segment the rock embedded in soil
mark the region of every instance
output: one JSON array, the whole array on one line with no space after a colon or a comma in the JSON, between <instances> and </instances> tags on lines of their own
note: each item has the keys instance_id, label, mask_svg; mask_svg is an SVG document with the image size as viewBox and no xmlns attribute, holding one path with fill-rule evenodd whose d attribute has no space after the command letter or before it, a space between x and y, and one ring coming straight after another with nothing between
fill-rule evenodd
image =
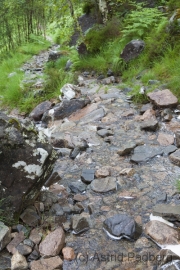
<instances>
[{"instance_id":1,"label":"rock embedded in soil","mask_svg":"<svg viewBox=\"0 0 180 270\"><path fill-rule=\"evenodd\" d=\"M64 100L58 106L54 107L54 111L53 116L54 120L57 120L62 119L66 117L68 117L74 112L78 110L83 108L84 107L91 102L90 101L88 98L84 99L85 98L78 98L80 99Z\"/></svg>"},{"instance_id":2,"label":"rock embedded in soil","mask_svg":"<svg viewBox=\"0 0 180 270\"><path fill-rule=\"evenodd\" d=\"M86 231L90 228L89 221L88 221L87 217L80 215L76 215L72 217L72 227L74 231L74 234L79 234L85 231Z\"/></svg>"},{"instance_id":3,"label":"rock embedded in soil","mask_svg":"<svg viewBox=\"0 0 180 270\"><path fill-rule=\"evenodd\" d=\"M147 120L143 122L140 126L140 129L143 130L152 131L156 131L156 130L158 127L158 121L153 119L149 119L151 120Z\"/></svg>"},{"instance_id":4,"label":"rock embedded in soil","mask_svg":"<svg viewBox=\"0 0 180 270\"><path fill-rule=\"evenodd\" d=\"M154 147L147 145L141 145L143 146L138 146L134 149L134 153L131 158L131 162L132 161L136 163L144 162L147 161L152 158L158 155L162 155L163 153L163 149L160 147Z\"/></svg>"},{"instance_id":5,"label":"rock embedded in soil","mask_svg":"<svg viewBox=\"0 0 180 270\"><path fill-rule=\"evenodd\" d=\"M117 151L117 155L118 153L121 157L122 156L132 153L130 152L136 147L136 143L131 141L129 142L128 142L121 146L121 148Z\"/></svg>"},{"instance_id":6,"label":"rock embedded in soil","mask_svg":"<svg viewBox=\"0 0 180 270\"><path fill-rule=\"evenodd\" d=\"M26 237L25 238L24 232L21 232L16 235L18 236L15 236L12 240L6 247L9 252L13 254L16 252L16 248L22 241L23 243L23 241Z\"/></svg>"},{"instance_id":7,"label":"rock embedded in soil","mask_svg":"<svg viewBox=\"0 0 180 270\"><path fill-rule=\"evenodd\" d=\"M166 90L159 91L155 91L147 94L148 98L150 98L150 99L156 106L163 107L174 107L178 104L178 100L172 93L169 89L164 89Z\"/></svg>"},{"instance_id":8,"label":"rock embedded in soil","mask_svg":"<svg viewBox=\"0 0 180 270\"><path fill-rule=\"evenodd\" d=\"M87 185L86 185L80 181L75 181L77 182L71 182L71 184L69 184L69 187L72 193L81 193L85 191L87 187Z\"/></svg>"},{"instance_id":9,"label":"rock embedded in soil","mask_svg":"<svg viewBox=\"0 0 180 270\"><path fill-rule=\"evenodd\" d=\"M93 169L88 169L84 168L82 171L81 175L81 179L84 183L89 184L94 180L94 176L95 170Z\"/></svg>"},{"instance_id":10,"label":"rock embedded in soil","mask_svg":"<svg viewBox=\"0 0 180 270\"><path fill-rule=\"evenodd\" d=\"M108 176L112 173L110 173L110 168L107 166L103 166L105 167L102 167L95 172L96 179L97 178L103 178Z\"/></svg>"},{"instance_id":11,"label":"rock embedded in soil","mask_svg":"<svg viewBox=\"0 0 180 270\"><path fill-rule=\"evenodd\" d=\"M64 260L66 260L70 261L75 259L76 258L73 248L69 247L66 247L62 249L63 256Z\"/></svg>"},{"instance_id":12,"label":"rock embedded in soil","mask_svg":"<svg viewBox=\"0 0 180 270\"><path fill-rule=\"evenodd\" d=\"M32 253L27 257L27 261L29 262L39 259L40 255L38 251L35 249L34 249Z\"/></svg>"},{"instance_id":13,"label":"rock embedded in soil","mask_svg":"<svg viewBox=\"0 0 180 270\"><path fill-rule=\"evenodd\" d=\"M39 252L42 254L40 255L54 256L58 255L62 249L65 243L65 234L62 228L60 227L54 231L49 233L45 238L40 244L39 247Z\"/></svg>"},{"instance_id":14,"label":"rock embedded in soil","mask_svg":"<svg viewBox=\"0 0 180 270\"><path fill-rule=\"evenodd\" d=\"M20 243L16 248L20 254L24 256L28 255L32 252L32 248L29 246L25 245L22 243Z\"/></svg>"},{"instance_id":15,"label":"rock embedded in soil","mask_svg":"<svg viewBox=\"0 0 180 270\"><path fill-rule=\"evenodd\" d=\"M18 252L16 252L13 256L11 260L11 270L24 270L28 269L28 264L25 257Z\"/></svg>"},{"instance_id":16,"label":"rock embedded in soil","mask_svg":"<svg viewBox=\"0 0 180 270\"><path fill-rule=\"evenodd\" d=\"M138 56L140 55L143 50L145 46L145 45L144 41L140 40L132 40L127 44L126 45L122 52L120 56L121 56L122 59L126 62L127 62L137 57Z\"/></svg>"},{"instance_id":17,"label":"rock embedded in soil","mask_svg":"<svg viewBox=\"0 0 180 270\"><path fill-rule=\"evenodd\" d=\"M34 229L30 232L29 239L34 242L34 243L38 245L40 243L42 236L41 235L36 228Z\"/></svg>"},{"instance_id":18,"label":"rock embedded in soil","mask_svg":"<svg viewBox=\"0 0 180 270\"><path fill-rule=\"evenodd\" d=\"M176 132L175 133L176 145L179 149L180 145L180 132L178 131Z\"/></svg>"},{"instance_id":19,"label":"rock embedded in soil","mask_svg":"<svg viewBox=\"0 0 180 270\"><path fill-rule=\"evenodd\" d=\"M176 151L177 149L178 148L174 145L169 145L165 147L164 150L163 149L165 155L168 155Z\"/></svg>"},{"instance_id":20,"label":"rock embedded in soil","mask_svg":"<svg viewBox=\"0 0 180 270\"><path fill-rule=\"evenodd\" d=\"M52 105L53 104L49 101L45 101L36 106L30 114L29 117L33 119L35 121L40 121L44 113L50 109Z\"/></svg>"},{"instance_id":21,"label":"rock embedded in soil","mask_svg":"<svg viewBox=\"0 0 180 270\"><path fill-rule=\"evenodd\" d=\"M167 108L168 109L164 109L161 113L161 116L163 120L163 121L167 122L171 121L171 120L173 116L172 117L172 113L171 109Z\"/></svg>"},{"instance_id":22,"label":"rock embedded in soil","mask_svg":"<svg viewBox=\"0 0 180 270\"><path fill-rule=\"evenodd\" d=\"M179 230L171 227L166 224L156 220L151 220L153 221L148 222L145 227L145 233L149 236L157 243L161 245L179 245L180 243L180 234Z\"/></svg>"},{"instance_id":23,"label":"rock embedded in soil","mask_svg":"<svg viewBox=\"0 0 180 270\"><path fill-rule=\"evenodd\" d=\"M34 226L38 225L40 220L40 216L38 215L36 210L35 207L31 206L31 207L26 208L20 216L21 220L27 225L30 226Z\"/></svg>"},{"instance_id":24,"label":"rock embedded in soil","mask_svg":"<svg viewBox=\"0 0 180 270\"><path fill-rule=\"evenodd\" d=\"M180 205L171 205L163 204L160 204L156 205L153 209L153 215L156 216L160 216L167 220L172 221L176 221L176 220L180 221Z\"/></svg>"},{"instance_id":25,"label":"rock embedded in soil","mask_svg":"<svg viewBox=\"0 0 180 270\"><path fill-rule=\"evenodd\" d=\"M143 105L140 110L140 114L146 113L144 112L147 111L149 109L153 109L153 105L150 103L146 103L148 104Z\"/></svg>"},{"instance_id":26,"label":"rock embedded in soil","mask_svg":"<svg viewBox=\"0 0 180 270\"><path fill-rule=\"evenodd\" d=\"M3 222L0 222L0 251L4 249L6 246L11 240L11 233L10 228L6 226Z\"/></svg>"},{"instance_id":27,"label":"rock embedded in soil","mask_svg":"<svg viewBox=\"0 0 180 270\"><path fill-rule=\"evenodd\" d=\"M97 133L99 136L104 138L104 137L113 135L113 132L110 130L105 129L101 129L97 131Z\"/></svg>"},{"instance_id":28,"label":"rock embedded in soil","mask_svg":"<svg viewBox=\"0 0 180 270\"><path fill-rule=\"evenodd\" d=\"M49 270L62 269L63 262L59 256L54 256L56 257L46 258L41 258L40 260L34 261L30 263L31 270Z\"/></svg>"},{"instance_id":29,"label":"rock embedded in soil","mask_svg":"<svg viewBox=\"0 0 180 270\"><path fill-rule=\"evenodd\" d=\"M135 239L139 237L141 233L133 217L130 216L126 214L118 214L116 215L111 217L105 220L103 224L103 228L109 236L113 239L117 239L117 240L122 238Z\"/></svg>"},{"instance_id":30,"label":"rock embedded in soil","mask_svg":"<svg viewBox=\"0 0 180 270\"><path fill-rule=\"evenodd\" d=\"M178 166L180 166L180 149L177 150L170 155L169 156L169 160L170 158L171 162Z\"/></svg>"},{"instance_id":31,"label":"rock embedded in soil","mask_svg":"<svg viewBox=\"0 0 180 270\"><path fill-rule=\"evenodd\" d=\"M63 98L70 100L76 97L77 93L76 94L77 89L79 93L80 91L80 89L76 86L72 84L66 83L68 84L66 84L60 89L60 93L64 94L63 95Z\"/></svg>"},{"instance_id":32,"label":"rock embedded in soil","mask_svg":"<svg viewBox=\"0 0 180 270\"><path fill-rule=\"evenodd\" d=\"M99 109L93 111L81 118L80 123L82 125L92 122L99 120L100 120L105 116L105 112L103 108L99 108Z\"/></svg>"},{"instance_id":33,"label":"rock embedded in soil","mask_svg":"<svg viewBox=\"0 0 180 270\"><path fill-rule=\"evenodd\" d=\"M158 136L157 141L158 141L160 145L165 146L171 145L174 144L174 136L172 135L160 132Z\"/></svg>"},{"instance_id":34,"label":"rock embedded in soil","mask_svg":"<svg viewBox=\"0 0 180 270\"><path fill-rule=\"evenodd\" d=\"M107 178L96 179L92 181L90 186L93 191L101 193L105 193L111 191L116 191L117 187L116 178L114 177L105 177Z\"/></svg>"}]
</instances>

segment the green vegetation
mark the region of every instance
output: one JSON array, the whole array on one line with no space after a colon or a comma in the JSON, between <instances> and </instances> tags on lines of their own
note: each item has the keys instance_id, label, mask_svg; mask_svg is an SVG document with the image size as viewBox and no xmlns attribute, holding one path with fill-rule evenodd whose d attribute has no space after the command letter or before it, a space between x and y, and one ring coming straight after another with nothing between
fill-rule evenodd
<instances>
[{"instance_id":1,"label":"green vegetation","mask_svg":"<svg viewBox=\"0 0 180 270\"><path fill-rule=\"evenodd\" d=\"M35 102L32 97L34 93L29 93L29 89L21 87L21 82L24 76L24 72L20 70L20 67L35 54L38 54L42 50L49 48L50 43L41 37L34 39L34 36L32 36L31 42L27 44L21 46L14 51L10 52L8 57L1 62L0 69L0 98L4 105L10 108L18 107L25 111L28 111L28 109L32 109L32 107Z\"/></svg>"},{"instance_id":2,"label":"green vegetation","mask_svg":"<svg viewBox=\"0 0 180 270\"><path fill-rule=\"evenodd\" d=\"M180 31L180 7L177 0L164 0L158 1L157 6L152 8L138 4L130 0L116 0L110 1L106 0L107 9L105 13L100 12L98 0L88 0L84 1L70 0L51 1L47 0L43 2L39 0L35 2L31 1L31 5L25 0L18 1L13 9L14 0L11 0L8 5L6 0L2 0L3 6L1 14L4 19L9 18L8 27L13 31L13 43L9 45L10 39L9 32L6 32L2 25L0 29L3 37L5 37L6 43L2 43L1 47L7 51L11 49L6 55L1 53L0 78L1 82L0 87L0 99L5 106L11 107L17 107L26 112L32 110L35 105L44 100L58 97L60 88L67 82L71 83L76 82L77 75L83 71L94 71L98 74L107 74L108 69L112 70L116 76L121 76L124 83L132 88L132 94L135 102L141 102L146 101L145 95L139 94L139 89L141 85L148 87L148 91L152 91L157 85L148 86L149 80L159 80L171 90L180 98L179 88L180 70L180 47L179 43ZM45 78L46 84L42 95L34 96L33 91L27 86L20 86L23 76L23 72L19 70L22 64L34 54L48 47L50 44L38 36L39 32L46 34L45 32L53 38L55 42L61 44L60 52L64 52L58 61L47 63L45 71ZM139 57L126 63L121 59L120 55L125 45L132 39L143 39L145 43L145 48ZM78 18L84 13L88 14L91 13L97 16L101 22L106 20L105 24L97 24L83 34L78 23ZM85 55L79 55L75 47L68 47L71 36L77 30L81 33L77 44L84 42L89 52ZM21 16L19 19L24 28L18 30L17 17L18 13L23 4ZM73 64L69 71L65 71L65 66L68 60L71 60ZM163 12L158 9L158 5L163 5ZM21 41L19 38L19 31L22 31ZM37 15L39 9L40 15L38 22ZM11 76L8 75L13 72L17 72ZM7 14L2 13L7 9ZM25 24L25 18L29 18ZM173 19L169 22L174 13ZM44 27L46 22L48 27ZM15 48L14 52L11 48Z\"/></svg>"}]
</instances>

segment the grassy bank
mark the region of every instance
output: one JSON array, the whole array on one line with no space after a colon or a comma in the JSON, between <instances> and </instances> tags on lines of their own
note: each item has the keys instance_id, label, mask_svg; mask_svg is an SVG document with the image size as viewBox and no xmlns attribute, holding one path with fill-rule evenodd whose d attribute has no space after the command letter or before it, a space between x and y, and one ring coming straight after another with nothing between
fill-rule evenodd
<instances>
[{"instance_id":1,"label":"grassy bank","mask_svg":"<svg viewBox=\"0 0 180 270\"><path fill-rule=\"evenodd\" d=\"M27 61L34 55L39 53L41 51L46 49L50 46L50 42L42 39L41 37L38 38L33 36L31 42L20 47L15 50L17 51L11 51L6 55L1 56L1 60L0 67L0 95L1 107L8 107L9 109L17 107L22 109L24 104L27 96L26 89L21 88L21 82L24 76L24 72L20 70L21 66ZM26 112L26 107L24 109Z\"/></svg>"}]
</instances>

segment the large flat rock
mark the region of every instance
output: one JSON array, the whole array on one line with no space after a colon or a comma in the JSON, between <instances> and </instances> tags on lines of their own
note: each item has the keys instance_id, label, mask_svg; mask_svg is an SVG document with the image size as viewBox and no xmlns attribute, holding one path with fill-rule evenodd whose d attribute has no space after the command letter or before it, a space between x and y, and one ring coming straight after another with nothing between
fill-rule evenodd
<instances>
[{"instance_id":1,"label":"large flat rock","mask_svg":"<svg viewBox=\"0 0 180 270\"><path fill-rule=\"evenodd\" d=\"M154 104L161 107L173 107L177 105L178 101L178 100L172 93L169 89L164 89L166 90L159 91L155 91L151 93L148 93L147 95Z\"/></svg>"},{"instance_id":2,"label":"large flat rock","mask_svg":"<svg viewBox=\"0 0 180 270\"><path fill-rule=\"evenodd\" d=\"M155 147L144 145L140 146L138 146L134 149L134 153L131 158L131 162L132 161L137 163L147 161L152 158L158 155L162 155L163 153L163 149L160 147L155 146L157 147Z\"/></svg>"},{"instance_id":3,"label":"large flat rock","mask_svg":"<svg viewBox=\"0 0 180 270\"><path fill-rule=\"evenodd\" d=\"M107 178L97 179L93 180L91 183L91 189L96 192L103 193L110 191L115 191L117 187L116 180L116 178L114 177L105 177Z\"/></svg>"},{"instance_id":4,"label":"large flat rock","mask_svg":"<svg viewBox=\"0 0 180 270\"><path fill-rule=\"evenodd\" d=\"M160 216L168 220L172 221L176 220L180 221L180 205L171 205L163 204L160 204L156 205L153 209L153 215L158 216Z\"/></svg>"}]
</instances>

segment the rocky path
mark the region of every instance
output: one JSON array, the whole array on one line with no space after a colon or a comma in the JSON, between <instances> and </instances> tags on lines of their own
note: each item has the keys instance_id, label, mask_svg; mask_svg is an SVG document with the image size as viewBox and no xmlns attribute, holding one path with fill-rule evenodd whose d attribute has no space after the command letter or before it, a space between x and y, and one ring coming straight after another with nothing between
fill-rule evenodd
<instances>
[{"instance_id":1,"label":"rocky path","mask_svg":"<svg viewBox=\"0 0 180 270\"><path fill-rule=\"evenodd\" d=\"M41 225L38 220L33 220L42 234L51 232L60 226L64 228L66 246L71 248L72 254L59 253L63 261L62 268L53 268L52 263L49 269L78 270L125 270L137 269L141 270L170 269L180 269L178 265L178 254L172 254L169 249L161 250L159 246L170 244L179 244L179 238L174 227L171 235L168 226L161 222L150 221L150 214L161 215L166 214L166 218L174 222L175 226L179 228L180 216L179 197L176 186L176 182L180 174L180 154L177 146L179 146L178 131L180 127L179 112L176 100L166 91L161 91L162 98L150 97L152 102L142 106L135 106L128 97L128 93L121 83L111 84L113 78L107 78L100 82L86 74L88 76L79 78L80 86L66 85L62 90L64 96L61 103L54 105L45 103L39 105L29 116L41 124L43 132L48 135L49 139L59 155L54 171L39 199L35 210L41 218ZM42 246L38 249L45 260L47 254L47 248ZM168 262L168 254L172 255L170 261L177 260L175 264L160 267ZM37 261L37 265L31 265L30 270L41 269ZM31 222L22 217L23 222L31 227ZM53 240L49 239L49 250L53 245ZM177 108L171 110L172 104ZM158 105L157 100L164 103ZM55 255L50 253L48 257L52 257ZM169 205L174 208L168 209ZM29 261L33 261L32 257Z\"/></svg>"}]
</instances>

